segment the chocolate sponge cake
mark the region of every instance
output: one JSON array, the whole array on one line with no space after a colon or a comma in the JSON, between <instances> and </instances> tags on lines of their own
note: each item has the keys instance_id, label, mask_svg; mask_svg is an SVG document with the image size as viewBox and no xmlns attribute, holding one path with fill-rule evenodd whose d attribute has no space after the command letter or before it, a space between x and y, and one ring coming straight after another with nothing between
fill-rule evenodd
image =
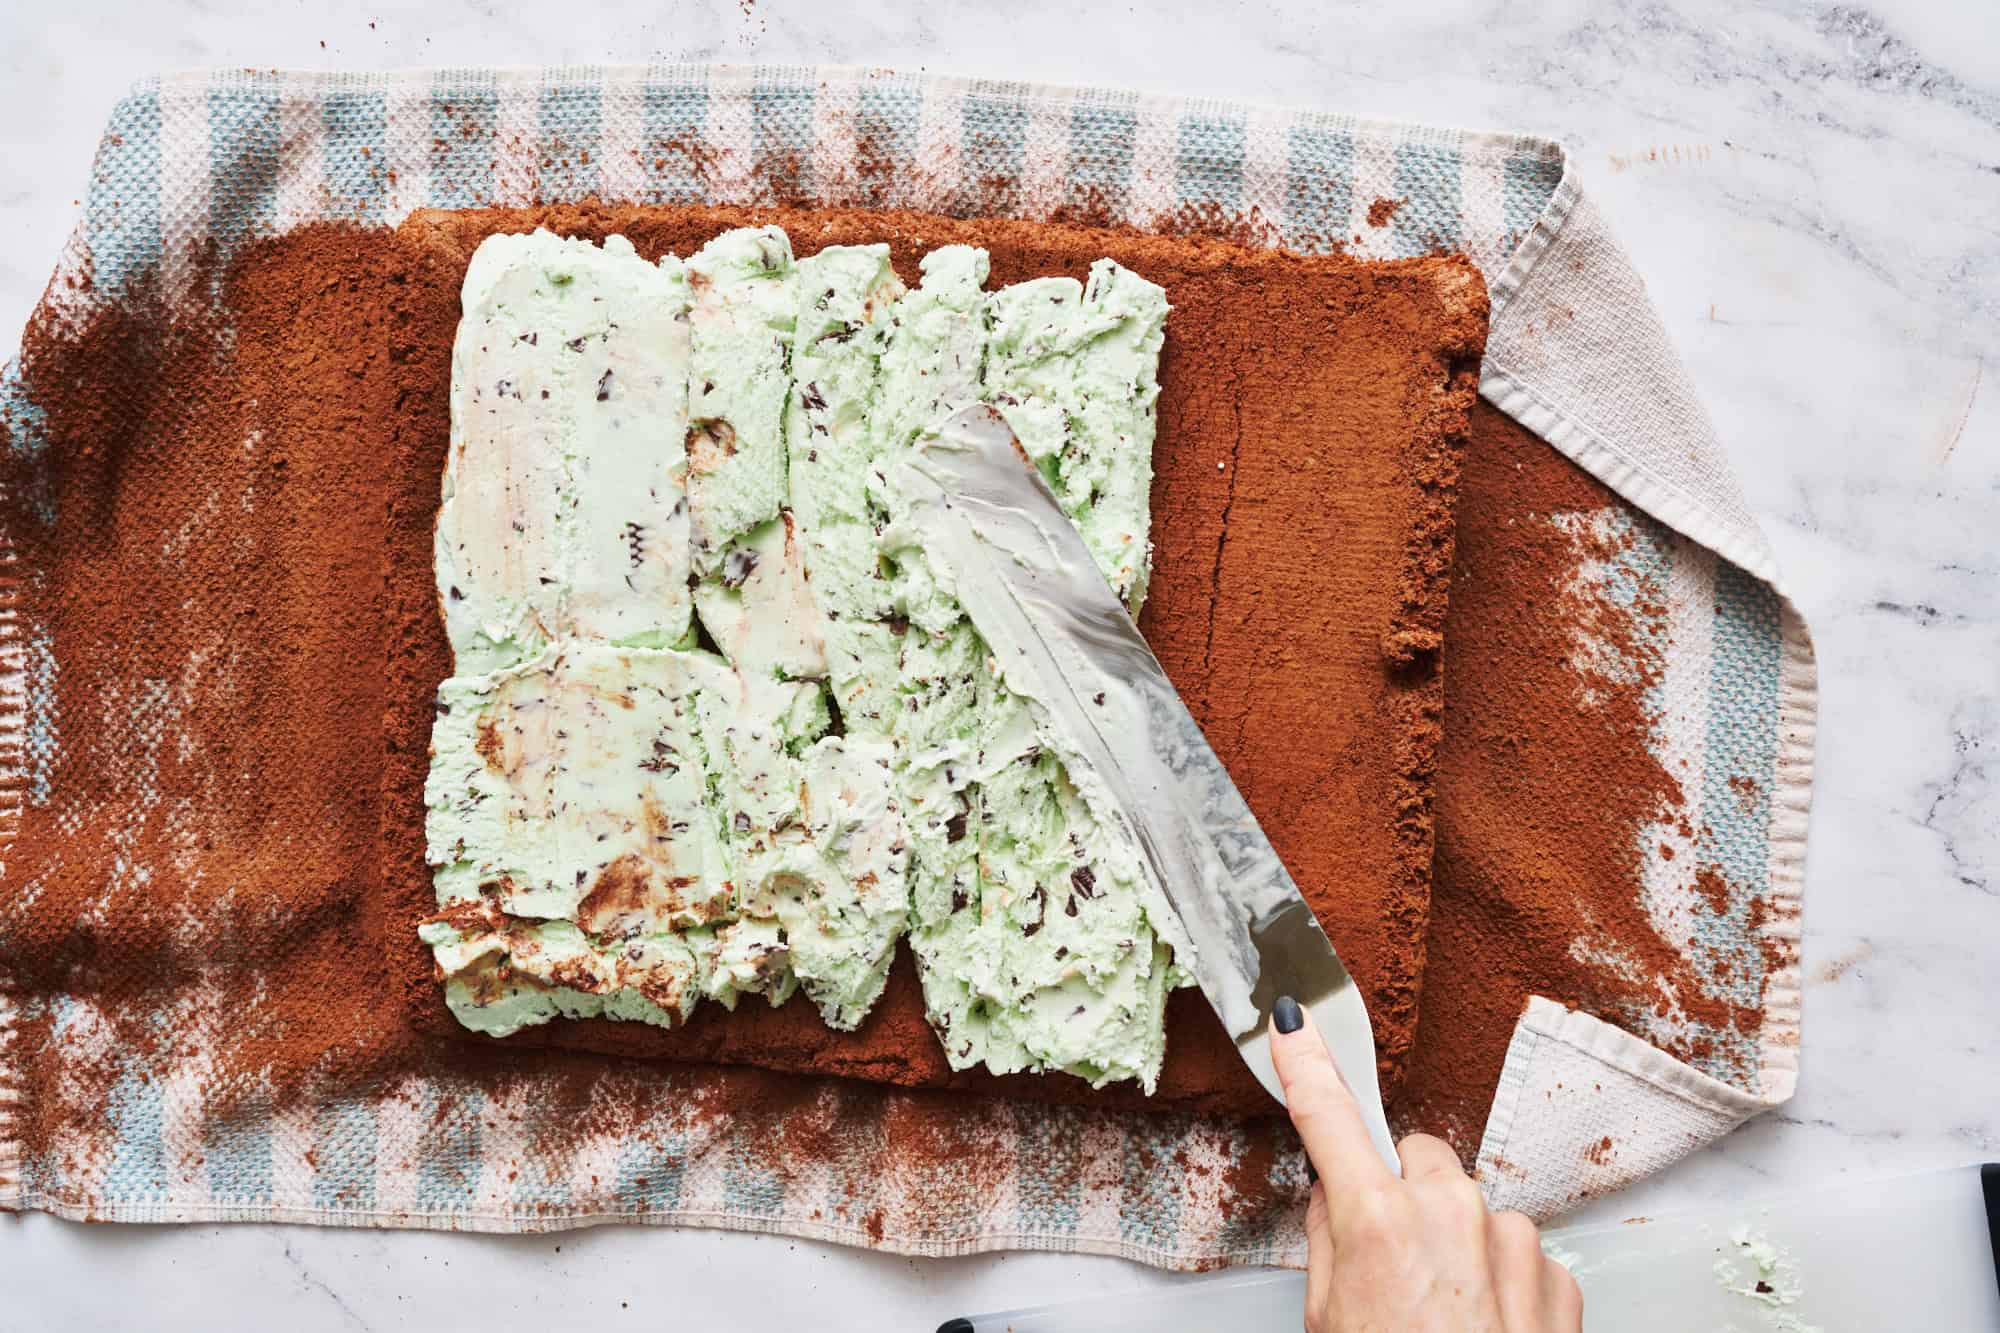
<instances>
[{"instance_id":1,"label":"chocolate sponge cake","mask_svg":"<svg viewBox=\"0 0 2000 1333\"><path fill-rule=\"evenodd\" d=\"M391 750L421 755L429 743L436 687L453 668L432 574L432 539L450 430L451 349L467 262L486 236L544 226L563 236L625 236L644 258L693 253L731 227L781 226L802 259L827 246L887 242L902 282L918 285L917 260L944 245L982 246L996 287L1062 274L1077 279L1101 255L1163 288L1174 309L1160 361L1150 580L1141 626L1369 996L1386 1078L1393 1084L1414 1033L1429 892L1431 776L1441 704L1440 652L1456 473L1485 325L1484 287L1471 265L1450 257L1376 263L1292 256L1202 236L1160 237L1058 225L879 212L709 208L559 208L415 214L401 229L410 255L394 352L405 381L384 573L393 620L385 724ZM953 1072L926 1021L924 999L907 952L897 956L880 999L854 1032L835 1031L811 1006L706 1008L674 1030L596 1019L561 1021L504 1038L508 1044L576 1047L625 1055L721 1061L931 1086L1250 1114L1271 1108L1196 991L1177 992L1169 1005L1166 1061L1151 1099L1128 1083L1095 1090L1074 1077ZM420 1028L456 1032L414 928L436 911L425 857L422 767L396 764L382 806L385 884L409 929L386 934L404 1002Z\"/></svg>"}]
</instances>

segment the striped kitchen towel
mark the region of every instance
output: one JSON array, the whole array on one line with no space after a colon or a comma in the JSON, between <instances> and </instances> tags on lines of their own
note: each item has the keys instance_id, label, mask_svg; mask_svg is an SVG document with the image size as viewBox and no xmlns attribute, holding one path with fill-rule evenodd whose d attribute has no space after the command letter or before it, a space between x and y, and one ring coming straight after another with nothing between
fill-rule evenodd
<instances>
[{"instance_id":1,"label":"striped kitchen towel","mask_svg":"<svg viewBox=\"0 0 2000 1333\"><path fill-rule=\"evenodd\" d=\"M199 302L239 249L314 221L393 225L416 208L569 201L757 203L783 192L815 202L1020 216L1083 215L1138 227L1221 227L1264 244L1383 257L1461 250L1483 268L1494 302L1483 395L1623 497L1617 553L1592 574L1610 599L1654 589L1664 625L1648 748L1674 765L1695 816L1648 855L1637 894L1692 966L1760 1022L1707 1027L1674 1004L1597 1016L1537 1000L1520 1017L1479 1155L1493 1201L1541 1216L1666 1166L1793 1092L1798 1036L1797 943L1815 702L1810 639L1636 274L1555 143L1215 102L844 69L702 67L424 71L384 76L219 72L149 80L119 104L101 142L84 211L37 318L71 329L131 301ZM522 1231L620 1220L766 1230L927 1255L1025 1247L1110 1253L1170 1267L1302 1262L1303 1163L1280 1129L969 1100L828 1081L810 1089L752 1071L633 1065L533 1052L508 1068L314 1066L281 1098L275 1071L218 1077L218 1052L246 1021L227 978L257 965L217 934L163 984L123 992L81 967L71 988L17 982L43 868L7 858L0 904L0 1207L115 1220L267 1220ZM99 702L134 779L84 796L58 781L73 721L56 704L61 663L34 611L35 572L8 549L0 611L0 835L34 818L115 840L174 814L148 802L142 764L176 742L175 682L133 679ZM66 464L43 430L31 368L16 358L0 376L10 513L63 525L36 479ZM154 866L116 856L96 912L146 891ZM1697 863L1723 870L1724 891L1695 883Z\"/></svg>"}]
</instances>

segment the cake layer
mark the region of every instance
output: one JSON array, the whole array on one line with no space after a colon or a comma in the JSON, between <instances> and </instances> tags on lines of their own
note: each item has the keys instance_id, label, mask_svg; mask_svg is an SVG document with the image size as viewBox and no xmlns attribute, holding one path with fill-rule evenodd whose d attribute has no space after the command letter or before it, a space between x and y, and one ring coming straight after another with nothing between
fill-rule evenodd
<instances>
[{"instance_id":1,"label":"cake layer","mask_svg":"<svg viewBox=\"0 0 2000 1333\"><path fill-rule=\"evenodd\" d=\"M954 305L981 284L951 244L978 246L990 257L989 289L1052 276L1086 284L1091 261L1104 255L1162 285L1175 311L1162 356L1151 506L1156 547L1142 626L1368 994L1392 1082L1414 1025L1428 887L1430 774L1440 693L1436 662L1450 554L1450 501L1483 327L1484 291L1468 263L1442 258L1376 264L1283 255L1205 237L1154 237L1054 225L888 213L686 208L562 209L416 215L403 228L427 256L412 277L412 309L452 313L468 255L487 234L545 225L578 236L628 235L641 255L692 254L729 227L775 224L790 233L799 264L828 247L888 242L891 266L913 296L932 287L924 341L884 352L882 381L953 362ZM1004 1077L952 1069L924 1022L923 990L904 953L868 1019L853 1034L830 1031L810 1006L746 1007L731 1017L705 1005L677 1031L593 1021L558 1022L507 1041L743 1063L927 1085L1248 1113L1270 1108L1197 993L1179 992L1168 1006L1166 1061L1153 1099L1056 1076ZM430 689L451 660L427 593L428 551L389 552L389 585L403 630L391 662L391 743L423 746ZM412 361L414 425L400 464L399 486L441 464L448 364L435 348L437 313L411 322L397 351ZM412 922L429 914L414 793L387 794L384 867ZM842 659L899 652L893 628L822 643L850 737L857 713L879 725L881 701L841 690ZM398 953L414 1019L430 1031L455 1031L419 946ZM897 560L888 576L907 585L924 575L914 560ZM924 599L914 586L896 594L915 607ZM1031 784L1007 799L1037 800Z\"/></svg>"}]
</instances>

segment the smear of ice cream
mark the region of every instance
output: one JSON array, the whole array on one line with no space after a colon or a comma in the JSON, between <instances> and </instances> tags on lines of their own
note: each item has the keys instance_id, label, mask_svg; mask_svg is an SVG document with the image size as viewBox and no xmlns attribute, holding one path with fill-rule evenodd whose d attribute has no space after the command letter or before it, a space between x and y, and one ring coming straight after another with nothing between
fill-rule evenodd
<instances>
[{"instance_id":1,"label":"smear of ice cream","mask_svg":"<svg viewBox=\"0 0 2000 1333\"><path fill-rule=\"evenodd\" d=\"M1713 1265L1714 1276L1723 1289L1740 1298L1746 1311L1758 1320L1760 1327L1784 1333L1823 1333L1819 1326L1805 1322L1795 1310L1803 1294L1803 1282L1789 1256L1746 1222L1737 1222L1728 1233L1723 1255Z\"/></svg>"}]
</instances>

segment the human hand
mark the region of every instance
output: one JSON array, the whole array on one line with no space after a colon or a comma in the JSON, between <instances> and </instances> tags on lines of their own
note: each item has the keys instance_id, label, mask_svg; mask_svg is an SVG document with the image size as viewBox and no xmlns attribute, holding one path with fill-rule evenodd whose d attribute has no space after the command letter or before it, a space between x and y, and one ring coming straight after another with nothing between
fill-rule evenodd
<instances>
[{"instance_id":1,"label":"human hand","mask_svg":"<svg viewBox=\"0 0 2000 1333\"><path fill-rule=\"evenodd\" d=\"M1534 1223L1518 1212L1493 1213L1447 1143L1426 1135L1411 1135L1397 1145L1404 1175L1396 1178L1378 1155L1356 1104L1307 1012L1288 996L1274 1006L1270 1048L1293 1122L1317 1174L1307 1213L1308 1275L1304 1328L1309 1333L1575 1333L1582 1328L1582 1293L1566 1269L1543 1255Z\"/></svg>"}]
</instances>

